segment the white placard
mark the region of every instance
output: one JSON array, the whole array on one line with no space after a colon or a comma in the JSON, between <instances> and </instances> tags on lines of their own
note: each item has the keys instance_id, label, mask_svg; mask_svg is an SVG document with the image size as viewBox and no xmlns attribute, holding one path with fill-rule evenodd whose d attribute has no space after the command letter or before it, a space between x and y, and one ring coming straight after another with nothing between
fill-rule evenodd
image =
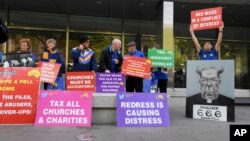
<instances>
[{"instance_id":1,"label":"white placard","mask_svg":"<svg viewBox=\"0 0 250 141\"><path fill-rule=\"evenodd\" d=\"M193 118L198 119L210 120L221 121L227 121L227 106L223 106L209 105L193 105Z\"/></svg>"}]
</instances>

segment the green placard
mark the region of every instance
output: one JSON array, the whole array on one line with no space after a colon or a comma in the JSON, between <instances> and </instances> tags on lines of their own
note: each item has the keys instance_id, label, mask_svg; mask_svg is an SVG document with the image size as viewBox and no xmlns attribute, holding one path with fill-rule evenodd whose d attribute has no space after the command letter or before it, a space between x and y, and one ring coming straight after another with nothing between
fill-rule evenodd
<instances>
[{"instance_id":1,"label":"green placard","mask_svg":"<svg viewBox=\"0 0 250 141\"><path fill-rule=\"evenodd\" d=\"M174 54L173 50L169 50L157 49L149 49L148 51L148 55L152 62L152 66L155 67L165 67L172 68L174 65Z\"/></svg>"}]
</instances>

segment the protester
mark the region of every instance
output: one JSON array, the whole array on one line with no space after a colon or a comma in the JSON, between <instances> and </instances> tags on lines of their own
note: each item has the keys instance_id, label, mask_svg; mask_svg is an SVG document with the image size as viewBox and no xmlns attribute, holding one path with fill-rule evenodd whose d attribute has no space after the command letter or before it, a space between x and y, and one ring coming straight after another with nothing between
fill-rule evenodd
<instances>
[{"instance_id":1,"label":"protester","mask_svg":"<svg viewBox=\"0 0 250 141\"><path fill-rule=\"evenodd\" d=\"M65 88L65 81L62 75L65 73L65 63L61 52L57 50L56 45L57 43L55 39L48 39L46 42L46 48L43 52L41 57L41 61L43 62L56 63L61 64L61 66L56 79L55 83L53 84L44 83L44 90L53 89L57 89L64 90Z\"/></svg>"},{"instance_id":2,"label":"protester","mask_svg":"<svg viewBox=\"0 0 250 141\"><path fill-rule=\"evenodd\" d=\"M34 53L31 51L32 45L30 40L28 39L23 38L19 40L18 47L18 51L15 53L25 54L27 54L22 57L22 55L19 56L21 57L20 64L21 62L20 66L25 67L31 67L35 65L35 59L36 61L35 53Z\"/></svg>"},{"instance_id":3,"label":"protester","mask_svg":"<svg viewBox=\"0 0 250 141\"><path fill-rule=\"evenodd\" d=\"M129 92L143 92L143 78L136 77L132 76L127 76L126 83L126 91ZM131 42L128 42L126 46L128 51L128 56L132 56L144 58L144 56L143 52L137 50L136 47L136 43L133 41L129 41Z\"/></svg>"},{"instance_id":4,"label":"protester","mask_svg":"<svg viewBox=\"0 0 250 141\"><path fill-rule=\"evenodd\" d=\"M116 73L121 71L121 67L123 60L120 50L121 46L121 40L117 39L115 39L112 41L112 45L103 49L100 56L99 63L99 71L107 73L114 72Z\"/></svg>"},{"instance_id":5,"label":"protester","mask_svg":"<svg viewBox=\"0 0 250 141\"><path fill-rule=\"evenodd\" d=\"M192 38L193 41L195 45L196 49L199 54L200 61L201 60L218 60L218 53L220 49L222 40L224 24L223 23L221 27L219 27L219 32L217 42L215 45L215 46L213 49L212 42L208 41L205 42L203 46L203 48L201 48L201 46L196 37L194 33L194 31L191 25L190 26L190 31Z\"/></svg>"},{"instance_id":6,"label":"protester","mask_svg":"<svg viewBox=\"0 0 250 141\"><path fill-rule=\"evenodd\" d=\"M97 64L95 55L93 50L89 48L90 42L90 38L88 36L84 35L80 35L79 38L79 43L81 44L71 50L71 57L73 60L73 66L71 70L72 71L77 71L75 72L82 71L97 71Z\"/></svg>"}]
</instances>

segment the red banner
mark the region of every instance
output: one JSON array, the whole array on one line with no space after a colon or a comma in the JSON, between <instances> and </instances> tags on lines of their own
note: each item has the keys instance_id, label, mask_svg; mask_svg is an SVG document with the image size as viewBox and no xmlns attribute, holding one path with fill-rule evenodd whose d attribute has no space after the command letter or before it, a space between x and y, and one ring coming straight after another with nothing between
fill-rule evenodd
<instances>
[{"instance_id":1,"label":"red banner","mask_svg":"<svg viewBox=\"0 0 250 141\"><path fill-rule=\"evenodd\" d=\"M43 82L52 83L50 84L54 83L57 77L59 70L61 66L61 64L51 63L45 62L41 62L41 79L40 77L41 82Z\"/></svg>"},{"instance_id":2,"label":"red banner","mask_svg":"<svg viewBox=\"0 0 250 141\"><path fill-rule=\"evenodd\" d=\"M138 77L143 78L149 78L150 76L150 71L152 63L151 60L143 58L130 56L125 56L123 62L122 67L122 71L121 73L126 75Z\"/></svg>"},{"instance_id":3,"label":"red banner","mask_svg":"<svg viewBox=\"0 0 250 141\"><path fill-rule=\"evenodd\" d=\"M222 7L217 7L213 8L205 9L193 11L191 13L191 25L194 31L195 30L200 30L207 29L218 28L222 26Z\"/></svg>"},{"instance_id":4,"label":"red banner","mask_svg":"<svg viewBox=\"0 0 250 141\"><path fill-rule=\"evenodd\" d=\"M39 86L40 71L36 68L30 68L22 67L16 68L12 67L14 68L0 68L0 124L24 124L26 123L33 124L35 120L35 116L37 104L37 101Z\"/></svg>"},{"instance_id":5,"label":"red banner","mask_svg":"<svg viewBox=\"0 0 250 141\"><path fill-rule=\"evenodd\" d=\"M93 72L67 72L66 75L66 89L69 90L88 91L95 91L95 73Z\"/></svg>"}]
</instances>

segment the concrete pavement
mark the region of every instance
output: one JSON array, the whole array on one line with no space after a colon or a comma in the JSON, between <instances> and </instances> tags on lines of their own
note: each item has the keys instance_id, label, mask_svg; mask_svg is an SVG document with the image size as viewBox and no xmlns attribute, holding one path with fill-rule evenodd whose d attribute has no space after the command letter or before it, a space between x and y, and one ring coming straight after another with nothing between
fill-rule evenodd
<instances>
[{"instance_id":1,"label":"concrete pavement","mask_svg":"<svg viewBox=\"0 0 250 141\"><path fill-rule=\"evenodd\" d=\"M189 119L185 118L185 98L169 98L169 106L171 121L171 127L151 128L126 128L116 127L116 125L94 125L88 128L82 127L39 127L31 125L0 125L0 141L77 141L81 140L83 135L87 139L94 141L229 141L229 128L230 124L250 124L250 106L236 106L235 111L236 115L236 122L232 123L228 122L208 121L204 120Z\"/></svg>"}]
</instances>

